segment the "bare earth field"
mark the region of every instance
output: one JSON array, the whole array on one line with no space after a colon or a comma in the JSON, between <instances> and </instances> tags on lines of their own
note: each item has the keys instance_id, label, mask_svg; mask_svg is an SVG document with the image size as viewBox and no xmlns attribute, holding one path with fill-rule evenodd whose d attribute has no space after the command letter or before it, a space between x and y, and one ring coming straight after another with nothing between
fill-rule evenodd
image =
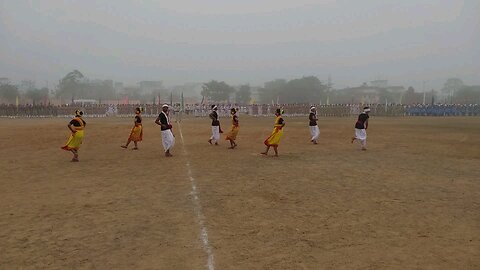
<instances>
[{"instance_id":1,"label":"bare earth field","mask_svg":"<svg viewBox=\"0 0 480 270\"><path fill-rule=\"evenodd\" d=\"M187 119L173 126L177 141L171 158L164 158L159 127L150 119L144 118L144 139L138 152L120 148L128 136L133 120L119 118L97 119L87 118L86 135L78 163L70 163L71 154L60 149L68 136L67 124L70 119L0 119L0 269L299 269L480 269L480 118L370 118L368 151L362 152L348 141L353 133L354 118L326 118L319 121L321 133L318 146L310 144L307 119L286 117L287 125L278 158L261 156L263 141L272 129L274 117L254 118L241 115L237 149L228 150L222 135L221 146L209 146L210 127L207 119ZM223 129L228 130L230 120L222 119Z\"/></svg>"}]
</instances>

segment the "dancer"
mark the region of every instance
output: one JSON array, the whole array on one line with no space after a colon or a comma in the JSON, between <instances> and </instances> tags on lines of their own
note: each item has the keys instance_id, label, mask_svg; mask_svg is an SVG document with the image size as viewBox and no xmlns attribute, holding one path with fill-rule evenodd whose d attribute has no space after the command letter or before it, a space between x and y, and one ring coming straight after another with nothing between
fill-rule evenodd
<instances>
[{"instance_id":1,"label":"dancer","mask_svg":"<svg viewBox=\"0 0 480 270\"><path fill-rule=\"evenodd\" d=\"M227 135L225 139L230 141L230 145L229 149L234 149L237 145L235 141L238 133L239 131L239 122L238 117L236 114L237 110L235 108L231 108L230 112L232 119L232 126L230 131Z\"/></svg>"},{"instance_id":2,"label":"dancer","mask_svg":"<svg viewBox=\"0 0 480 270\"><path fill-rule=\"evenodd\" d=\"M363 113L359 114L358 119L355 125L355 136L351 138L351 142L352 144L355 140L359 140L361 146L361 150L365 151L367 150L366 146L367 136L366 130L368 127L368 122L370 109L368 106L363 108Z\"/></svg>"},{"instance_id":3,"label":"dancer","mask_svg":"<svg viewBox=\"0 0 480 270\"><path fill-rule=\"evenodd\" d=\"M141 108L137 107L135 110L136 115L134 119L134 124L133 128L132 128L128 139L126 144L121 146L121 147L126 149L131 141L133 141L135 146L132 150L138 150L138 147L137 142L138 142L142 141L143 137L142 117L141 116Z\"/></svg>"},{"instance_id":4,"label":"dancer","mask_svg":"<svg viewBox=\"0 0 480 270\"><path fill-rule=\"evenodd\" d=\"M220 127L220 123L218 119L217 106L215 105L211 105L212 112L209 115L209 116L212 121L211 125L212 129L212 135L208 141L211 145L213 143L218 146L218 142L220 138L220 134L221 132Z\"/></svg>"},{"instance_id":5,"label":"dancer","mask_svg":"<svg viewBox=\"0 0 480 270\"><path fill-rule=\"evenodd\" d=\"M82 143L84 135L84 130L86 123L82 118L83 112L79 110L75 110L75 117L71 120L67 126L71 133L65 145L61 148L65 150L73 153L73 157L71 161L74 162L78 162L79 158L78 151Z\"/></svg>"},{"instance_id":6,"label":"dancer","mask_svg":"<svg viewBox=\"0 0 480 270\"><path fill-rule=\"evenodd\" d=\"M310 109L309 120L309 125L311 137L311 142L314 144L318 144L318 142L317 141L320 134L320 131L316 121L318 121L316 108L313 106L312 105Z\"/></svg>"},{"instance_id":7,"label":"dancer","mask_svg":"<svg viewBox=\"0 0 480 270\"><path fill-rule=\"evenodd\" d=\"M274 147L275 157L278 157L278 147L281 137L282 139L283 133L283 127L285 126L285 122L283 118L282 119L283 110L279 108L277 108L275 114L276 118L274 126L274 128L271 134L264 142L266 146L266 150L260 154L267 155L268 155L268 150L269 152L270 147Z\"/></svg>"},{"instance_id":8,"label":"dancer","mask_svg":"<svg viewBox=\"0 0 480 270\"><path fill-rule=\"evenodd\" d=\"M170 153L170 151L173 147L175 143L175 138L171 130L172 128L171 121L170 123L169 116L169 107L166 103L162 107L162 111L159 115L155 121L156 124L161 126L162 142L165 151L165 155L166 157L170 157L174 156Z\"/></svg>"}]
</instances>

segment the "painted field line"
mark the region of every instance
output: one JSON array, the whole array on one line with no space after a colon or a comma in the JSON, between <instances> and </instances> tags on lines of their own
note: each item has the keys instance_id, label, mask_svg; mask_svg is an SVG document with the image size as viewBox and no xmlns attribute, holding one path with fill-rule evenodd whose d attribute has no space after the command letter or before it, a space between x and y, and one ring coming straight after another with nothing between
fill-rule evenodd
<instances>
[{"instance_id":1,"label":"painted field line","mask_svg":"<svg viewBox=\"0 0 480 270\"><path fill-rule=\"evenodd\" d=\"M202 246L208 257L207 264L209 270L215 270L214 257L213 252L209 243L208 234L205 224L205 217L202 211L199 195L197 190L196 181L193 176L188 155L184 141L184 139L180 123L178 123L180 135L184 153L187 159L186 165L187 169L188 176L191 184L191 193L194 209L197 221L200 228L200 237L202 241Z\"/></svg>"}]
</instances>

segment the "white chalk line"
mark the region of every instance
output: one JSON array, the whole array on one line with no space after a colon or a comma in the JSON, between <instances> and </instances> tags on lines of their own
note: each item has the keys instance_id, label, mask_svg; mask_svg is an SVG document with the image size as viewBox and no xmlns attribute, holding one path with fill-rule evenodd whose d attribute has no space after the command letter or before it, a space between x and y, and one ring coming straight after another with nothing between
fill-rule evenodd
<instances>
[{"instance_id":1,"label":"white chalk line","mask_svg":"<svg viewBox=\"0 0 480 270\"><path fill-rule=\"evenodd\" d=\"M192 197L193 204L194 206L194 210L200 230L200 236L202 241L203 249L206 253L208 258L207 265L209 270L215 270L214 263L214 257L213 252L209 243L208 234L205 224L205 217L202 211L199 195L197 189L196 182L193 176L184 141L184 139L180 123L178 123L180 135L184 153L187 157L187 161L186 163L188 176L190 181L192 190L190 194Z\"/></svg>"}]
</instances>

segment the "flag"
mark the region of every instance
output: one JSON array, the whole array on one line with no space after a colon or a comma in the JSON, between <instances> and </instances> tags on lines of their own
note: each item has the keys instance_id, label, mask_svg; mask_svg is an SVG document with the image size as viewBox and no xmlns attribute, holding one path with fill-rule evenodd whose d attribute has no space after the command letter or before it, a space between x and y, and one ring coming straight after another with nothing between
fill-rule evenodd
<instances>
[{"instance_id":1,"label":"flag","mask_svg":"<svg viewBox=\"0 0 480 270\"><path fill-rule=\"evenodd\" d=\"M329 105L329 96L327 96L326 105Z\"/></svg>"},{"instance_id":2,"label":"flag","mask_svg":"<svg viewBox=\"0 0 480 270\"><path fill-rule=\"evenodd\" d=\"M385 112L387 112L388 102L386 97L385 100Z\"/></svg>"},{"instance_id":3,"label":"flag","mask_svg":"<svg viewBox=\"0 0 480 270\"><path fill-rule=\"evenodd\" d=\"M171 92L170 101L170 106L173 106L173 91Z\"/></svg>"},{"instance_id":4,"label":"flag","mask_svg":"<svg viewBox=\"0 0 480 270\"><path fill-rule=\"evenodd\" d=\"M20 97L16 96L16 107L20 106L19 105L19 98Z\"/></svg>"}]
</instances>

